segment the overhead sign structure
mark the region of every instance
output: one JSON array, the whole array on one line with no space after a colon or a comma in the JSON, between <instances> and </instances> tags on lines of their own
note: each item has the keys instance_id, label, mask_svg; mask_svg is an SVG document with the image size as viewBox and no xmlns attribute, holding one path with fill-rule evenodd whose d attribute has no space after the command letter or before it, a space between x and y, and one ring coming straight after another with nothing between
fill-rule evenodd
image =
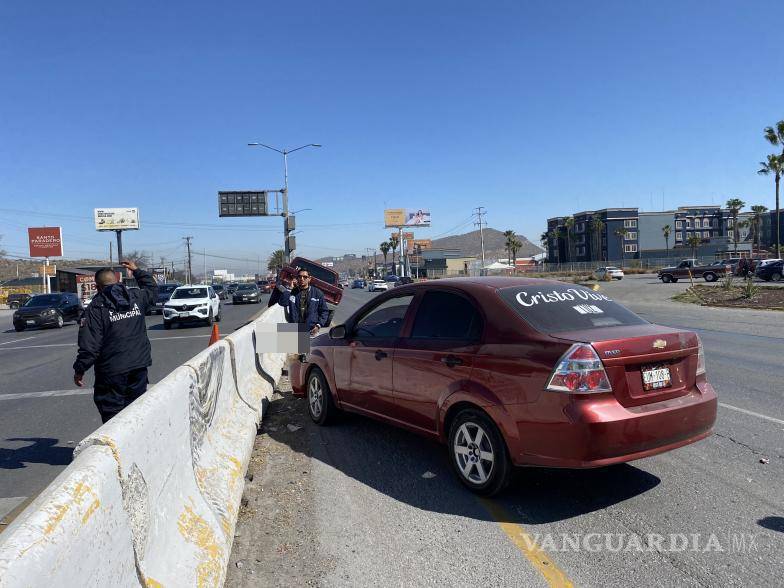
<instances>
[{"instance_id":1,"label":"overhead sign structure","mask_svg":"<svg viewBox=\"0 0 784 588\"><path fill-rule=\"evenodd\" d=\"M62 257L63 255L61 227L28 227L29 251L31 257Z\"/></svg>"},{"instance_id":2,"label":"overhead sign structure","mask_svg":"<svg viewBox=\"0 0 784 588\"><path fill-rule=\"evenodd\" d=\"M431 217L429 209L385 209L384 216L385 228L391 228L412 227L416 226L421 227L429 227L431 224Z\"/></svg>"},{"instance_id":3,"label":"overhead sign structure","mask_svg":"<svg viewBox=\"0 0 784 588\"><path fill-rule=\"evenodd\" d=\"M139 221L139 208L94 208L96 230L103 231L137 230L140 228Z\"/></svg>"},{"instance_id":4,"label":"overhead sign structure","mask_svg":"<svg viewBox=\"0 0 784 588\"><path fill-rule=\"evenodd\" d=\"M220 191L218 194L219 217L237 217L268 216L268 200L266 191Z\"/></svg>"}]
</instances>

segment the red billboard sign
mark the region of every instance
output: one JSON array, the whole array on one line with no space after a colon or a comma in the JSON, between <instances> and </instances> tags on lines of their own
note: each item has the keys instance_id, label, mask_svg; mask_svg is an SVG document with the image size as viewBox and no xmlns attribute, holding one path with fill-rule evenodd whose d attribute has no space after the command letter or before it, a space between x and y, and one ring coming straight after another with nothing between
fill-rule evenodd
<instances>
[{"instance_id":1,"label":"red billboard sign","mask_svg":"<svg viewBox=\"0 0 784 588\"><path fill-rule=\"evenodd\" d=\"M61 229L60 227L30 227L28 231L30 257L59 257L63 256Z\"/></svg>"}]
</instances>

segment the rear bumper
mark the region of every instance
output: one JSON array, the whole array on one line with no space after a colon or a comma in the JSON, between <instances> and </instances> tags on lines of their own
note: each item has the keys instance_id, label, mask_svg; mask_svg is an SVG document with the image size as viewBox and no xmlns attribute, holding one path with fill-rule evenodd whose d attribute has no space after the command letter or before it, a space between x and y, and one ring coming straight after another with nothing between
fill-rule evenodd
<instances>
[{"instance_id":1,"label":"rear bumper","mask_svg":"<svg viewBox=\"0 0 784 588\"><path fill-rule=\"evenodd\" d=\"M581 400L570 403L564 407L565 422L544 424L519 423L519 449L511 451L516 465L531 465L572 468L592 468L627 462L655 455L693 443L710 435L716 419L717 409L717 397L712 387L705 381L685 396L640 407L625 408L609 395L597 400Z\"/></svg>"}]
</instances>

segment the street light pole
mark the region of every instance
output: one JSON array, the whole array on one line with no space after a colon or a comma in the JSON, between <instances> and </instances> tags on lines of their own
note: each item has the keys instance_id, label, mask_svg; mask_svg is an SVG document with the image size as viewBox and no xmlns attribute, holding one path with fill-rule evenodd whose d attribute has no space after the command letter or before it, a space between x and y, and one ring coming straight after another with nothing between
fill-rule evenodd
<instances>
[{"instance_id":1,"label":"street light pole","mask_svg":"<svg viewBox=\"0 0 784 588\"><path fill-rule=\"evenodd\" d=\"M271 150L283 155L284 167L284 185L282 198L283 202L283 211L282 215L284 220L284 262L289 263L292 249L289 246L289 237L293 229L290 229L287 219L289 215L288 208L288 175L287 158L289 154L308 147L315 147L319 148L323 145L314 143L303 145L293 149L281 149L257 142L248 143L248 146L263 147Z\"/></svg>"}]
</instances>

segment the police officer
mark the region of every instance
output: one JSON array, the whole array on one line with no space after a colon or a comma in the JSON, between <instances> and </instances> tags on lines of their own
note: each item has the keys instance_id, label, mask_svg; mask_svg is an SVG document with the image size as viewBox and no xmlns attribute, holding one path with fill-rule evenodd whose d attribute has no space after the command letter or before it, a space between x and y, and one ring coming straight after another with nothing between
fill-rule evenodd
<instances>
[{"instance_id":1,"label":"police officer","mask_svg":"<svg viewBox=\"0 0 784 588\"><path fill-rule=\"evenodd\" d=\"M125 261L121 264L133 274L140 289L129 290L117 280L115 272L110 268L101 268L95 275L96 286L98 290L82 318L78 339L78 353L74 366L74 383L80 387L84 387L83 374L93 365L95 369L94 400L104 424L147 390L147 369L151 364L151 346L147 335L145 318L148 308L152 307L157 299L157 284L150 274L138 268L134 262Z\"/></svg>"}]
</instances>

